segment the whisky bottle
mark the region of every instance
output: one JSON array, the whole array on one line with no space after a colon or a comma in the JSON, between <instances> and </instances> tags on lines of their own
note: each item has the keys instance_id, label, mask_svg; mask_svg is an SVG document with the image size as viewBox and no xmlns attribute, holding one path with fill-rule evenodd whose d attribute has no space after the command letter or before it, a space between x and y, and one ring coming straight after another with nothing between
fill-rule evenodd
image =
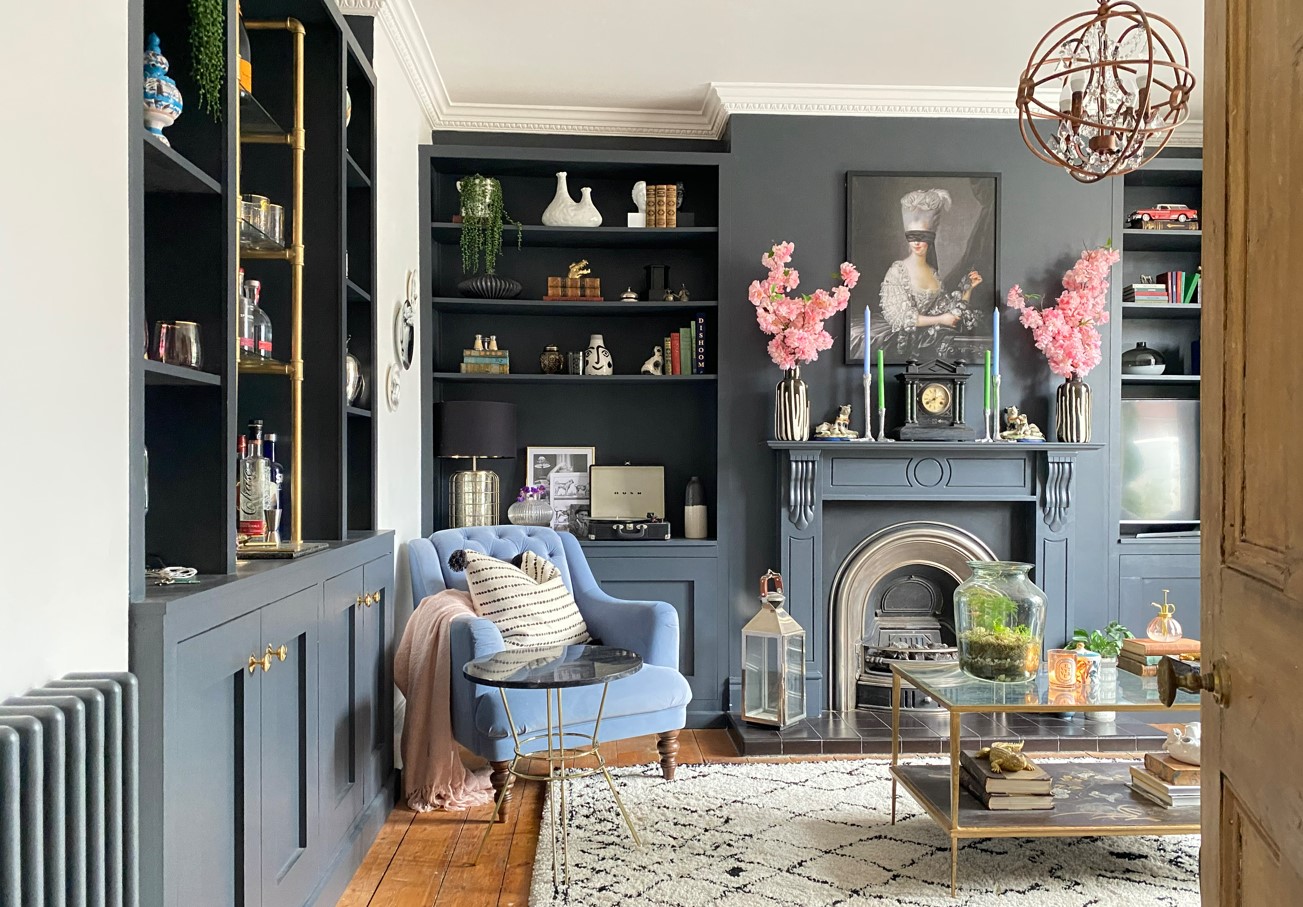
<instances>
[{"instance_id":1,"label":"whisky bottle","mask_svg":"<svg viewBox=\"0 0 1303 907\"><path fill-rule=\"evenodd\" d=\"M288 478L283 466L277 459L277 437L276 433L266 432L263 437L263 455L269 460L270 476L272 488L272 502L269 506L269 517L268 534L274 537L279 531L279 523L289 506L289 495Z\"/></svg>"},{"instance_id":2,"label":"whisky bottle","mask_svg":"<svg viewBox=\"0 0 1303 907\"><path fill-rule=\"evenodd\" d=\"M266 514L271 502L271 485L270 462L262 453L262 420L252 420L250 424L245 456L240 462L240 479L238 521L238 532L243 535L261 540L267 535Z\"/></svg>"}]
</instances>

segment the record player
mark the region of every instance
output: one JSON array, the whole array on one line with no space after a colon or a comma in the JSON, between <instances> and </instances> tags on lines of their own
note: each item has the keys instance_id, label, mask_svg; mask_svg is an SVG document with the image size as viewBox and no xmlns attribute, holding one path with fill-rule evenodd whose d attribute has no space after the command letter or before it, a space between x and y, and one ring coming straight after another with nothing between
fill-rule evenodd
<instances>
[{"instance_id":1,"label":"record player","mask_svg":"<svg viewBox=\"0 0 1303 907\"><path fill-rule=\"evenodd\" d=\"M669 540L671 527L665 517L665 489L664 466L633 466L626 464L622 466L594 466L590 468L590 511L585 534L589 540L615 540L624 541Z\"/></svg>"}]
</instances>

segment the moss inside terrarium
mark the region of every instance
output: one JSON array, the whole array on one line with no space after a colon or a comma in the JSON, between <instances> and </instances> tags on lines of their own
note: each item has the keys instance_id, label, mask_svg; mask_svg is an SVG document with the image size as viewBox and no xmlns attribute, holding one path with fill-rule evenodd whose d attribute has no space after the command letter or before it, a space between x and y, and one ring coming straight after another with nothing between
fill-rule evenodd
<instances>
[{"instance_id":1,"label":"moss inside terrarium","mask_svg":"<svg viewBox=\"0 0 1303 907\"><path fill-rule=\"evenodd\" d=\"M1024 681L1028 675L1027 667L1031 657L1029 653L1034 651L1038 662L1040 645L1025 626L1011 628L1002 626L997 628L976 627L961 634L961 668L980 679L1008 682Z\"/></svg>"}]
</instances>

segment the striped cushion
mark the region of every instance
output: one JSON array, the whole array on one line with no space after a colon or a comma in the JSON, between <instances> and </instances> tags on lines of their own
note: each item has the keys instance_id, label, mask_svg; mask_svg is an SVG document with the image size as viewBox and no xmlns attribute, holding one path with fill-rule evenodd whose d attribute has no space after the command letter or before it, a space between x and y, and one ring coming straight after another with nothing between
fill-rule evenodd
<instances>
[{"instance_id":1,"label":"striped cushion","mask_svg":"<svg viewBox=\"0 0 1303 907\"><path fill-rule=\"evenodd\" d=\"M455 552L464 556L469 593L477 611L497 626L507 646L518 647L558 646L591 642L585 622L557 567L536 553L525 551L519 559L520 567L476 551Z\"/></svg>"}]
</instances>

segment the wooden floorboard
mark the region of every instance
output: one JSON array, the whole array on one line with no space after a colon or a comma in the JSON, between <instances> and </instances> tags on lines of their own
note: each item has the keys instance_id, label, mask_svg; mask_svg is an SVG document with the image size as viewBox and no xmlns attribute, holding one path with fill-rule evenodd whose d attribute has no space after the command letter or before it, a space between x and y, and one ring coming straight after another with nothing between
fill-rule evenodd
<instances>
[{"instance_id":1,"label":"wooden floorboard","mask_svg":"<svg viewBox=\"0 0 1303 907\"><path fill-rule=\"evenodd\" d=\"M402 806L391 814L339 904L354 907L458 907L469 906L527 907L542 820L544 783L517 781L514 790L514 811L509 822L494 826L480 860L472 862L492 806L481 807L465 812L436 812L417 814ZM725 729L701 729L680 732L679 764L798 761L812 757L740 757ZM612 765L639 765L659 762L655 735L602 744L603 757ZM1088 755L1114 759L1136 759L1135 753L1056 753L1058 757ZM862 756L812 758L871 758Z\"/></svg>"}]
</instances>

